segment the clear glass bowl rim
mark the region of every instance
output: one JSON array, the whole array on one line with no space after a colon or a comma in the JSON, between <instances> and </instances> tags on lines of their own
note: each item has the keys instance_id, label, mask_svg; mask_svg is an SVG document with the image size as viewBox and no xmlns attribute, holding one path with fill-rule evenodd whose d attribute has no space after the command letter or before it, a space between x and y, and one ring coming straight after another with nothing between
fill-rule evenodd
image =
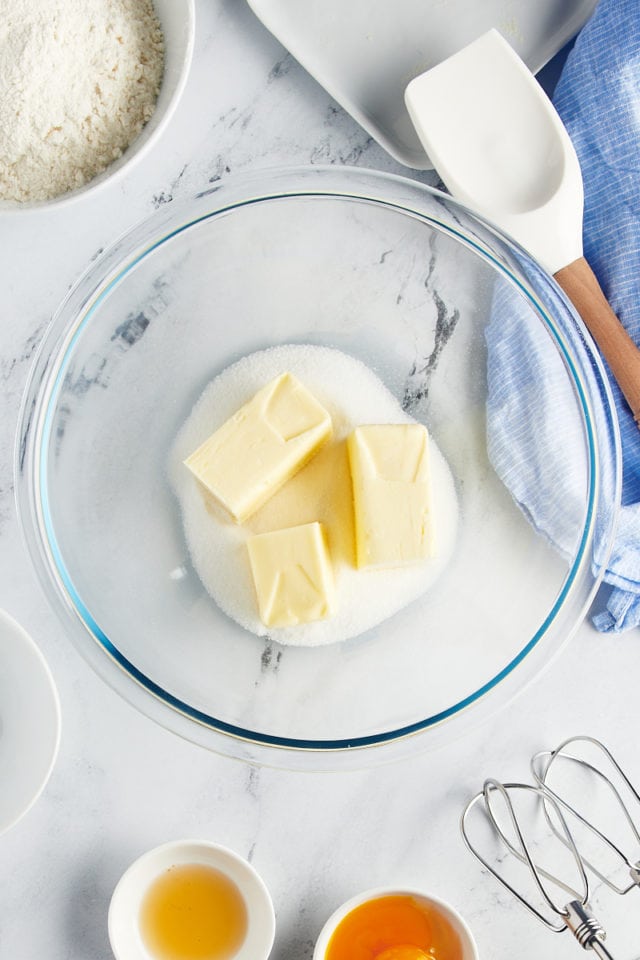
<instances>
[{"instance_id":1,"label":"clear glass bowl rim","mask_svg":"<svg viewBox=\"0 0 640 960\"><path fill-rule=\"evenodd\" d=\"M23 397L16 440L16 499L21 528L40 582L54 610L72 627L71 636L79 651L105 681L142 712L185 738L223 753L266 764L296 766L292 756L331 755L330 767L341 765L340 754L376 754L376 762L415 749L427 731L441 733L430 740L435 746L464 733L471 705L476 720L489 716L519 692L547 665L575 632L600 582L602 572L594 579L586 601L563 640L549 643L548 632L579 577L583 576L589 548L593 540L597 506L598 449L587 391L566 340L561 319L552 318L531 289L477 239L461 227L454 229L419 208L422 197L439 200L475 221L490 238L526 262L532 262L527 252L486 220L434 188L408 178L362 168L312 166L235 174L188 200L170 204L125 232L81 275L55 313L34 360ZM463 243L516 284L546 325L571 374L584 416L590 472L589 500L579 549L554 606L531 639L503 669L475 692L442 712L398 729L346 740L302 740L249 730L205 714L165 691L127 660L97 625L75 590L57 545L47 501L46 474L47 426L66 358L82 330L109 291L139 262L167 241L199 223L222 215L237 207L305 196L370 202L422 220ZM579 328L602 399L610 435L609 454L614 464L617 501L619 505L621 466L620 441L614 403L603 364L575 312L565 297L568 322ZM513 683L515 670L529 661L528 675ZM503 701L494 704L488 695L501 688ZM94 639L94 649L87 649L87 633ZM607 542L610 551L614 532L612 524ZM206 212L195 213L200 204L206 204ZM454 730L453 720L462 720ZM276 754L287 754L284 762Z\"/></svg>"}]
</instances>

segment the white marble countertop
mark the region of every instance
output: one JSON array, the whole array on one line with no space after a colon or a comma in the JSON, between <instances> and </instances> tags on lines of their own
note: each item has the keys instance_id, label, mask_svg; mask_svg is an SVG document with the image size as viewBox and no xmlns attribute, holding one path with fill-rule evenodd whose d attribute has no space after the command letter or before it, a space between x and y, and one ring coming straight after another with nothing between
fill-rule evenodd
<instances>
[{"instance_id":1,"label":"white marble countertop","mask_svg":"<svg viewBox=\"0 0 640 960\"><path fill-rule=\"evenodd\" d=\"M105 922L110 895L123 869L148 847L173 838L193 836L218 840L251 860L270 888L278 918L273 960L308 960L324 920L340 902L362 889L391 884L420 885L460 908L476 935L482 957L503 960L575 956L580 949L567 934L553 938L482 872L461 843L457 822L463 805L488 774L504 780L526 778L531 754L578 732L601 736L640 775L635 724L640 656L640 634L602 637L585 624L551 668L502 713L454 745L382 768L345 773L297 773L249 767L184 742L134 711L95 676L68 641L41 593L20 535L13 498L13 448L19 405L33 352L54 309L89 260L125 229L174 197L188 197L213 180L239 170L290 163L330 162L372 167L405 174L297 64L265 30L241 0L199 0L195 59L182 104L157 148L124 179L77 204L19 218L0 214L4 316L0 332L0 553L1 559L0 604L34 636L53 670L62 701L63 733L57 766L40 800L16 827L0 838L0 957L10 960L102 960L111 956ZM610 920L610 949L623 958L640 955L640 937L634 940L629 905L597 889L595 903Z\"/></svg>"}]
</instances>

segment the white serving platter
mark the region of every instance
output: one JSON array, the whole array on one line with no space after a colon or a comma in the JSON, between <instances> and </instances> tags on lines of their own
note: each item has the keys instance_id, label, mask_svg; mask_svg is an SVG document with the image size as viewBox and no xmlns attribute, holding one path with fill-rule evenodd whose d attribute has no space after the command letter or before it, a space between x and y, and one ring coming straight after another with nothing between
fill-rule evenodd
<instances>
[{"instance_id":1,"label":"white serving platter","mask_svg":"<svg viewBox=\"0 0 640 960\"><path fill-rule=\"evenodd\" d=\"M598 0L247 0L254 13L304 67L361 126L399 162L414 169L428 169L432 166L418 139L404 104L404 91L410 80L442 61L492 27L498 29L535 74L584 26Z\"/></svg>"}]
</instances>

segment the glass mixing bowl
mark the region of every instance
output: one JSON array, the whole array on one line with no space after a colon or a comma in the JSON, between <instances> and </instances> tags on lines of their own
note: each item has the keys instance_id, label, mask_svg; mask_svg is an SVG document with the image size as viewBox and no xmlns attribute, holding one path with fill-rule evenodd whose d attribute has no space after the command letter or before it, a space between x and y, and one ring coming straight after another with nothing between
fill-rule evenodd
<instances>
[{"instance_id":1,"label":"glass mixing bowl","mask_svg":"<svg viewBox=\"0 0 640 960\"><path fill-rule=\"evenodd\" d=\"M247 760L290 767L359 765L446 743L505 704L552 659L586 614L608 553L619 496L619 440L608 383L591 342L556 286L521 249L448 197L410 180L362 170L311 167L230 178L185 204L172 203L126 235L88 269L57 312L38 352L24 400L17 452L17 499L28 546L49 599L81 653L107 682L144 713L192 741ZM316 344L335 348L366 363L413 416L425 423L452 470L459 506L459 524L453 556L435 585L419 599L359 637L319 647L286 646L248 632L226 616L207 594L191 564L176 500L168 482L168 451L205 385L229 364L254 351L280 344Z\"/></svg>"}]
</instances>

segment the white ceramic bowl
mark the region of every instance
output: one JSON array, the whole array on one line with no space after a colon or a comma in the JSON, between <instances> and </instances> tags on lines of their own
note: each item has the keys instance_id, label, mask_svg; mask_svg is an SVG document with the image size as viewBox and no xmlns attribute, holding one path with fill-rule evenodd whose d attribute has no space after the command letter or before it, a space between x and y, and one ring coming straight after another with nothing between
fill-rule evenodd
<instances>
[{"instance_id":1,"label":"white ceramic bowl","mask_svg":"<svg viewBox=\"0 0 640 960\"><path fill-rule=\"evenodd\" d=\"M222 872L237 886L246 904L248 921L246 937L232 960L266 960L271 950L275 934L275 920L272 902L266 886L256 871L248 862L226 847L203 840L171 841L149 851L134 862L123 875L113 893L109 909L108 927L111 946L117 960L155 960L144 944L139 927L139 918L142 900L153 881L172 866L192 864L203 864Z\"/></svg>"},{"instance_id":2,"label":"white ceramic bowl","mask_svg":"<svg viewBox=\"0 0 640 960\"><path fill-rule=\"evenodd\" d=\"M40 795L50 776L58 751L60 736L60 711L58 697L53 678L42 654L30 636L7 614L0 610L0 834L9 829L30 809Z\"/></svg>"},{"instance_id":3,"label":"white ceramic bowl","mask_svg":"<svg viewBox=\"0 0 640 960\"><path fill-rule=\"evenodd\" d=\"M126 172L152 149L171 119L186 83L192 59L195 30L195 0L154 0L154 7L163 32L165 57L162 83L155 109L153 114L140 133L120 157L105 170L81 187L49 200L20 203L9 201L0 201L0 212L5 213L29 211L72 203L97 190Z\"/></svg>"},{"instance_id":4,"label":"white ceramic bowl","mask_svg":"<svg viewBox=\"0 0 640 960\"><path fill-rule=\"evenodd\" d=\"M396 896L405 896L410 897L432 908L446 919L457 934L459 938L462 951L461 960L479 960L478 950L471 931L462 917L452 906L439 898L425 892L413 889L392 887L386 887L369 890L355 896L336 909L326 922L317 940L312 960L325 960L328 945L338 925L356 908L367 902L383 897Z\"/></svg>"}]
</instances>

